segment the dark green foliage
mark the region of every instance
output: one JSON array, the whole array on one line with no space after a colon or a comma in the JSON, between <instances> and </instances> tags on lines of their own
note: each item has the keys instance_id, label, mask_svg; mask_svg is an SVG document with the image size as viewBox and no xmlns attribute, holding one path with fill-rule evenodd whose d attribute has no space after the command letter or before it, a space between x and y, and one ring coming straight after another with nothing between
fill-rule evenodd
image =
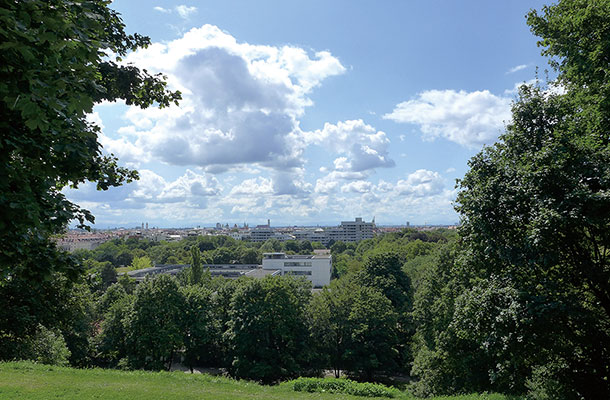
<instances>
[{"instance_id":1,"label":"dark green foliage","mask_svg":"<svg viewBox=\"0 0 610 400\"><path fill-rule=\"evenodd\" d=\"M95 311L98 316L100 316L107 312L114 303L120 299L126 297L127 293L122 285L117 283L118 284L114 284L107 288L103 295L98 299L95 305Z\"/></svg>"},{"instance_id":2,"label":"dark green foliage","mask_svg":"<svg viewBox=\"0 0 610 400\"><path fill-rule=\"evenodd\" d=\"M421 377L419 388L421 394L477 390L500 390L504 392L523 393L531 389L531 396L541 398L610 398L610 231L610 151L608 133L610 126L610 85L608 79L610 52L610 3L603 1L564 0L527 16L533 32L540 35L544 54L555 57L551 62L566 93L561 94L536 86L523 86L512 110L512 120L497 144L485 149L470 160L470 170L460 182L456 208L462 214L462 248L456 261L441 260L437 269L424 276L416 298L415 316L418 323L417 352L413 372Z\"/></svg>"},{"instance_id":3,"label":"dark green foliage","mask_svg":"<svg viewBox=\"0 0 610 400\"><path fill-rule=\"evenodd\" d=\"M115 267L109 263L105 263L99 272L102 286L102 290L104 290L117 281L117 275Z\"/></svg>"},{"instance_id":4,"label":"dark green foliage","mask_svg":"<svg viewBox=\"0 0 610 400\"><path fill-rule=\"evenodd\" d=\"M127 330L125 325L128 314L132 306L133 298L125 293L123 287L119 284L115 284L108 289L100 301L97 306L101 316L101 321L99 322L100 332L92 338L94 353L93 361L95 365L115 368L123 358L125 361L128 353L127 340Z\"/></svg>"},{"instance_id":5,"label":"dark green foliage","mask_svg":"<svg viewBox=\"0 0 610 400\"><path fill-rule=\"evenodd\" d=\"M397 253L385 253L374 255L368 258L362 270L356 276L356 280L358 284L379 289L391 302L393 306L396 310L401 312L410 310L412 301L412 290L409 277L402 271L402 264Z\"/></svg>"},{"instance_id":6,"label":"dark green foliage","mask_svg":"<svg viewBox=\"0 0 610 400\"><path fill-rule=\"evenodd\" d=\"M259 257L259 253L256 249L252 248L241 247L240 249L239 262L245 264L260 264L263 258Z\"/></svg>"},{"instance_id":7,"label":"dark green foliage","mask_svg":"<svg viewBox=\"0 0 610 400\"><path fill-rule=\"evenodd\" d=\"M400 393L397 389L392 388L379 384L356 382L348 379L318 378L304 378L302 377L288 382L285 384L292 386L293 390L304 392L319 392L349 394L354 396L369 397L383 397L392 398L396 396Z\"/></svg>"},{"instance_id":8,"label":"dark green foliage","mask_svg":"<svg viewBox=\"0 0 610 400\"><path fill-rule=\"evenodd\" d=\"M131 367L156 370L170 368L174 354L183 344L183 313L186 307L184 298L175 279L167 275L160 275L154 279L150 279L139 284L135 292L133 303L126 318L127 352Z\"/></svg>"},{"instance_id":9,"label":"dark green foliage","mask_svg":"<svg viewBox=\"0 0 610 400\"><path fill-rule=\"evenodd\" d=\"M50 329L61 326L64 332L69 329L65 324L73 318L64 308L62 291L79 278L83 271L75 259L58 250L51 236L62 233L69 221L76 219L81 226L94 220L90 212L67 200L61 190L67 187L76 187L85 181L94 182L101 191L137 179L137 172L118 166L116 157L103 155L98 140L99 127L86 121L86 116L96 102L123 99L128 103L146 107L155 103L163 107L178 100L181 94L167 92L162 77L150 75L131 66L120 66L105 56L112 51L119 58L129 51L148 45L149 40L139 35L127 35L119 15L107 7L110 2L105 0L50 1L30 0L25 1L3 1L0 10L0 295L0 334L3 343L24 339L42 325ZM99 259L116 264L116 254L109 252ZM69 348L76 342L71 332L66 338ZM84 358L73 351L72 358Z\"/></svg>"},{"instance_id":10,"label":"dark green foliage","mask_svg":"<svg viewBox=\"0 0 610 400\"><path fill-rule=\"evenodd\" d=\"M312 339L312 343L315 348L317 355L318 367L326 369L333 369L336 378L340 377L341 371L347 369L347 353L352 346L351 335L352 327L349 320L353 302L353 294L356 289L353 283L346 278L331 281L330 287L324 287L321 292L313 296L307 312Z\"/></svg>"},{"instance_id":11,"label":"dark green foliage","mask_svg":"<svg viewBox=\"0 0 610 400\"><path fill-rule=\"evenodd\" d=\"M68 329L69 322L77 317L69 307L73 297L78 288L64 276L59 274L51 276L48 280L39 283L25 278L21 275L14 275L12 279L0 284L0 359L13 359L21 346L27 340L30 335L35 334L40 325L54 331L62 326Z\"/></svg>"},{"instance_id":12,"label":"dark green foliage","mask_svg":"<svg viewBox=\"0 0 610 400\"><path fill-rule=\"evenodd\" d=\"M183 294L185 301L185 307L182 311L182 330L183 336L185 364L193 371L193 366L204 364L208 364L213 361L214 343L217 338L213 323L213 304L211 300L212 295L210 291L197 285L193 285L183 289Z\"/></svg>"},{"instance_id":13,"label":"dark green foliage","mask_svg":"<svg viewBox=\"0 0 610 400\"><path fill-rule=\"evenodd\" d=\"M372 379L376 373L395 371L399 357L398 315L393 308L391 303L377 288L363 287L352 281L344 278L331 282L330 288L325 288L313 298L309 308L310 329L312 337L312 343L318 355L317 359L321 368L333 368L336 378L343 371L360 378Z\"/></svg>"},{"instance_id":14,"label":"dark green foliage","mask_svg":"<svg viewBox=\"0 0 610 400\"><path fill-rule=\"evenodd\" d=\"M212 262L216 264L229 264L234 262L236 258L235 253L232 248L226 247L220 247L214 251L212 257L213 257Z\"/></svg>"},{"instance_id":15,"label":"dark green foliage","mask_svg":"<svg viewBox=\"0 0 610 400\"><path fill-rule=\"evenodd\" d=\"M237 287L231 299L229 312L230 318L227 335L231 346L230 351L233 359L231 367L232 374L238 377L269 383L280 379L298 376L307 366L310 357L305 313L305 309L311 295L309 282L288 277L267 277L263 279L247 280Z\"/></svg>"},{"instance_id":16,"label":"dark green foliage","mask_svg":"<svg viewBox=\"0 0 610 400\"><path fill-rule=\"evenodd\" d=\"M353 302L348 319L348 324L350 328L350 345L346 353L346 368L351 374L371 380L377 372L392 371L396 369L399 356L398 346L399 342L398 333L398 315L394 310L390 301L377 289L369 287L361 287L353 293Z\"/></svg>"}]
</instances>

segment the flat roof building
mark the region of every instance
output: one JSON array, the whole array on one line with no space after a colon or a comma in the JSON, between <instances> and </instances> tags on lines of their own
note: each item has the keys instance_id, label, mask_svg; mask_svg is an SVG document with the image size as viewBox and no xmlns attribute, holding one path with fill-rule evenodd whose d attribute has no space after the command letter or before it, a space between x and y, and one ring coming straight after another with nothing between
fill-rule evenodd
<instances>
[{"instance_id":1,"label":"flat roof building","mask_svg":"<svg viewBox=\"0 0 610 400\"><path fill-rule=\"evenodd\" d=\"M264 253L262 266L263 270L280 270L282 275L286 275L303 276L312 282L313 287L321 287L329 284L332 270L332 256L328 253L320 253L312 255L289 255L279 252L274 253Z\"/></svg>"}]
</instances>

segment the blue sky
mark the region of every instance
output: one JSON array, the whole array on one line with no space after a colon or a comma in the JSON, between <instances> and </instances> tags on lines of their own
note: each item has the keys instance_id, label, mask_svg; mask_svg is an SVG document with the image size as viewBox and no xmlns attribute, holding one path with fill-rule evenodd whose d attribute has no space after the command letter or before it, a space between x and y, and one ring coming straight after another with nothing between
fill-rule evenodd
<instances>
[{"instance_id":1,"label":"blue sky","mask_svg":"<svg viewBox=\"0 0 610 400\"><path fill-rule=\"evenodd\" d=\"M383 224L452 224L460 219L451 206L456 194L455 183L467 170L467 161L485 145L494 143L509 118L516 85L534 79L537 66L542 71L548 67L524 19L530 8L540 9L544 3L536 1L253 1L156 1L116 0L111 6L121 13L128 31L148 35L154 43L147 49L130 54L125 60L147 70L167 74L170 88L182 90L184 99L178 107L142 110L119 103L97 105L90 119L102 128L100 139L105 151L117 155L122 164L140 170L140 181L99 193L90 184L66 193L70 199L94 212L97 227L134 226L146 221L151 226L170 227L205 226L218 222L260 224L270 218L273 225L334 225L357 216Z\"/></svg>"}]
</instances>

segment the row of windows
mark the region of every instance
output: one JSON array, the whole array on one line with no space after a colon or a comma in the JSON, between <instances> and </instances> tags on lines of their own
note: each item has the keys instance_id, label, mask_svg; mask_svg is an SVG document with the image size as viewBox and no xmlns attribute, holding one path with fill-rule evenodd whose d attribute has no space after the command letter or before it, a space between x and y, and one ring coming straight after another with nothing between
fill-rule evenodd
<instances>
[{"instance_id":1,"label":"row of windows","mask_svg":"<svg viewBox=\"0 0 610 400\"><path fill-rule=\"evenodd\" d=\"M287 271L286 270L285 275L300 275L298 276L307 275L312 275L312 272L310 271Z\"/></svg>"},{"instance_id":2,"label":"row of windows","mask_svg":"<svg viewBox=\"0 0 610 400\"><path fill-rule=\"evenodd\" d=\"M312 266L312 262L284 262L284 266L287 267L310 267Z\"/></svg>"}]
</instances>

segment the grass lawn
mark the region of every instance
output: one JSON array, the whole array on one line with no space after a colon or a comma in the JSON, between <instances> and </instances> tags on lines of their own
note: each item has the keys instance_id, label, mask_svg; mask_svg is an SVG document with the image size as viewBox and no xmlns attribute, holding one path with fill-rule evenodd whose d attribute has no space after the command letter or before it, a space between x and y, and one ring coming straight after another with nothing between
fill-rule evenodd
<instances>
[{"instance_id":1,"label":"grass lawn","mask_svg":"<svg viewBox=\"0 0 610 400\"><path fill-rule=\"evenodd\" d=\"M106 399L110 400L165 399L171 400L204 399L366 399L362 397L322 393L306 393L296 392L286 385L272 386L262 386L252 382L232 380L228 378L197 374L192 375L184 372L160 372L126 371L95 369L78 369L41 365L27 362L0 363L0 399L45 399ZM438 400L509 400L504 395L474 395L434 398ZM402 399L411 399L407 394L403 394Z\"/></svg>"}]
</instances>

